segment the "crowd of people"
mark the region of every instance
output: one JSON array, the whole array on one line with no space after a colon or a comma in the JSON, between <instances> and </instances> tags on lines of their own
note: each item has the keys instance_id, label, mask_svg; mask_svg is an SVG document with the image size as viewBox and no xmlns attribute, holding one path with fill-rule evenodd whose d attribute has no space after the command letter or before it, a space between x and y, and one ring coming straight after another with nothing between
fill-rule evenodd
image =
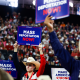
<instances>
[{"instance_id":1,"label":"crowd of people","mask_svg":"<svg viewBox=\"0 0 80 80\"><path fill-rule=\"evenodd\" d=\"M57 60L57 56L53 55L55 54L53 49L52 48L51 44L50 43L49 36L48 32L49 33L46 26L42 23L38 24L34 24L36 23L32 20L31 16L29 19L24 18L23 22L21 19L21 17L20 13L13 12L13 16L10 16L9 12L7 12L7 15L6 15L4 20L0 15L0 60L13 60L14 48L13 44L14 44L16 40L17 42L17 33L18 29L17 31L18 26L24 26L22 27L27 26L38 27L42 27L42 36L41 40L43 45L43 51L46 61L47 64L50 65L61 66L61 63L60 65L58 58ZM66 50L68 50L72 57L74 57L76 59L80 59L79 47L78 43L79 45L80 30L80 26L77 24L75 27L73 23L72 24L68 23L66 24L63 22L60 23L59 21L58 24L54 23L54 27L55 31L56 32L59 39L61 43L61 45L63 45ZM31 46L23 45L19 45L18 51L17 55L18 53L18 58L19 62L21 61L25 61L29 58L27 57L34 57L36 61L39 61L40 63L40 55L38 46Z\"/></svg>"}]
</instances>

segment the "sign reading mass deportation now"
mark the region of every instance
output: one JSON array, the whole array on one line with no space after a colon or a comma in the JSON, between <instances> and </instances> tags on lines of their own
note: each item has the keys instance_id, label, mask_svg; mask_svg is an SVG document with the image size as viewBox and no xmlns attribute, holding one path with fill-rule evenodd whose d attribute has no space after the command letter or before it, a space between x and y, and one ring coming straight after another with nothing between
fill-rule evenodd
<instances>
[{"instance_id":1,"label":"sign reading mass deportation now","mask_svg":"<svg viewBox=\"0 0 80 80\"><path fill-rule=\"evenodd\" d=\"M18 26L18 31L17 38L18 44L23 45L35 45L36 46L37 44L38 46L41 41L41 36L42 28L38 27L32 27L28 26L22 27L24 26Z\"/></svg>"},{"instance_id":2,"label":"sign reading mass deportation now","mask_svg":"<svg viewBox=\"0 0 80 80\"><path fill-rule=\"evenodd\" d=\"M11 75L12 75L13 78L17 78L17 72L15 67L13 61L1 60L0 61L0 69L5 70L7 72ZM4 74L4 76L5 76L5 75Z\"/></svg>"},{"instance_id":3,"label":"sign reading mass deportation now","mask_svg":"<svg viewBox=\"0 0 80 80\"><path fill-rule=\"evenodd\" d=\"M44 21L46 17L46 16L50 14L50 15L54 17L51 19L55 19L53 20L62 18L67 17L69 16L69 0L36 0L36 13L35 11L36 15L35 13L36 18L34 19L36 19L36 23L39 23L44 22Z\"/></svg>"}]
</instances>

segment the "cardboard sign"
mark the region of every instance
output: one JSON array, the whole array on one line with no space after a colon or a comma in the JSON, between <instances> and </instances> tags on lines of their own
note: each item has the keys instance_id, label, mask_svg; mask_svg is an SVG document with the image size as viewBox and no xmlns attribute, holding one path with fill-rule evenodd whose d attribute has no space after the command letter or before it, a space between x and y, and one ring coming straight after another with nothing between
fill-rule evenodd
<instances>
[{"instance_id":1,"label":"cardboard sign","mask_svg":"<svg viewBox=\"0 0 80 80\"><path fill-rule=\"evenodd\" d=\"M44 22L44 21L46 17L46 16L50 14L50 15L54 17L52 19L56 20L54 19L60 19L66 17L70 16L69 15L69 0L36 0L36 4L35 17L35 22L38 23Z\"/></svg>"},{"instance_id":2,"label":"cardboard sign","mask_svg":"<svg viewBox=\"0 0 80 80\"><path fill-rule=\"evenodd\" d=\"M17 78L17 72L15 67L13 61L1 60L0 61L0 69L5 70L7 72L11 75L12 75L13 78ZM4 74L4 76L5 76L5 75Z\"/></svg>"},{"instance_id":3,"label":"cardboard sign","mask_svg":"<svg viewBox=\"0 0 80 80\"><path fill-rule=\"evenodd\" d=\"M63 68L51 68L51 73L52 71L51 75L52 73L52 80L71 80L70 76L68 71Z\"/></svg>"},{"instance_id":4,"label":"cardboard sign","mask_svg":"<svg viewBox=\"0 0 80 80\"><path fill-rule=\"evenodd\" d=\"M38 27L32 27L28 26L24 27L23 26L19 26L18 28L18 32L17 37L18 44L23 45L31 45L35 46L39 45L40 41L41 43L41 38L42 28Z\"/></svg>"}]
</instances>

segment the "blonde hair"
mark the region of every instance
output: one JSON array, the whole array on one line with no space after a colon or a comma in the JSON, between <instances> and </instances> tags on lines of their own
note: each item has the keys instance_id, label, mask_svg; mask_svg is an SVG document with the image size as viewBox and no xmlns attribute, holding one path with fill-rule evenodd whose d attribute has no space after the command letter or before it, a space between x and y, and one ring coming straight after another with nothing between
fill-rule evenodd
<instances>
[{"instance_id":1,"label":"blonde hair","mask_svg":"<svg viewBox=\"0 0 80 80\"><path fill-rule=\"evenodd\" d=\"M14 80L12 76L6 72L0 69L0 80Z\"/></svg>"}]
</instances>

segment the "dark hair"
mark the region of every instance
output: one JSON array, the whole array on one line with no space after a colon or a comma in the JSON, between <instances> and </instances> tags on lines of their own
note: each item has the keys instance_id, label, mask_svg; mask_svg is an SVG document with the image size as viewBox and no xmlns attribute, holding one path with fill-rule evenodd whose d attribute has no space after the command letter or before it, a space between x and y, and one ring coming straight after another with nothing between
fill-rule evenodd
<instances>
[{"instance_id":1,"label":"dark hair","mask_svg":"<svg viewBox=\"0 0 80 80\"><path fill-rule=\"evenodd\" d=\"M33 71L35 73L39 70L36 70L36 65Z\"/></svg>"},{"instance_id":2,"label":"dark hair","mask_svg":"<svg viewBox=\"0 0 80 80\"><path fill-rule=\"evenodd\" d=\"M36 67L36 66L34 63L33 66L35 66L34 70L33 71L35 74L37 72Z\"/></svg>"},{"instance_id":3,"label":"dark hair","mask_svg":"<svg viewBox=\"0 0 80 80\"><path fill-rule=\"evenodd\" d=\"M1 50L0 52L1 54Z\"/></svg>"}]
</instances>

